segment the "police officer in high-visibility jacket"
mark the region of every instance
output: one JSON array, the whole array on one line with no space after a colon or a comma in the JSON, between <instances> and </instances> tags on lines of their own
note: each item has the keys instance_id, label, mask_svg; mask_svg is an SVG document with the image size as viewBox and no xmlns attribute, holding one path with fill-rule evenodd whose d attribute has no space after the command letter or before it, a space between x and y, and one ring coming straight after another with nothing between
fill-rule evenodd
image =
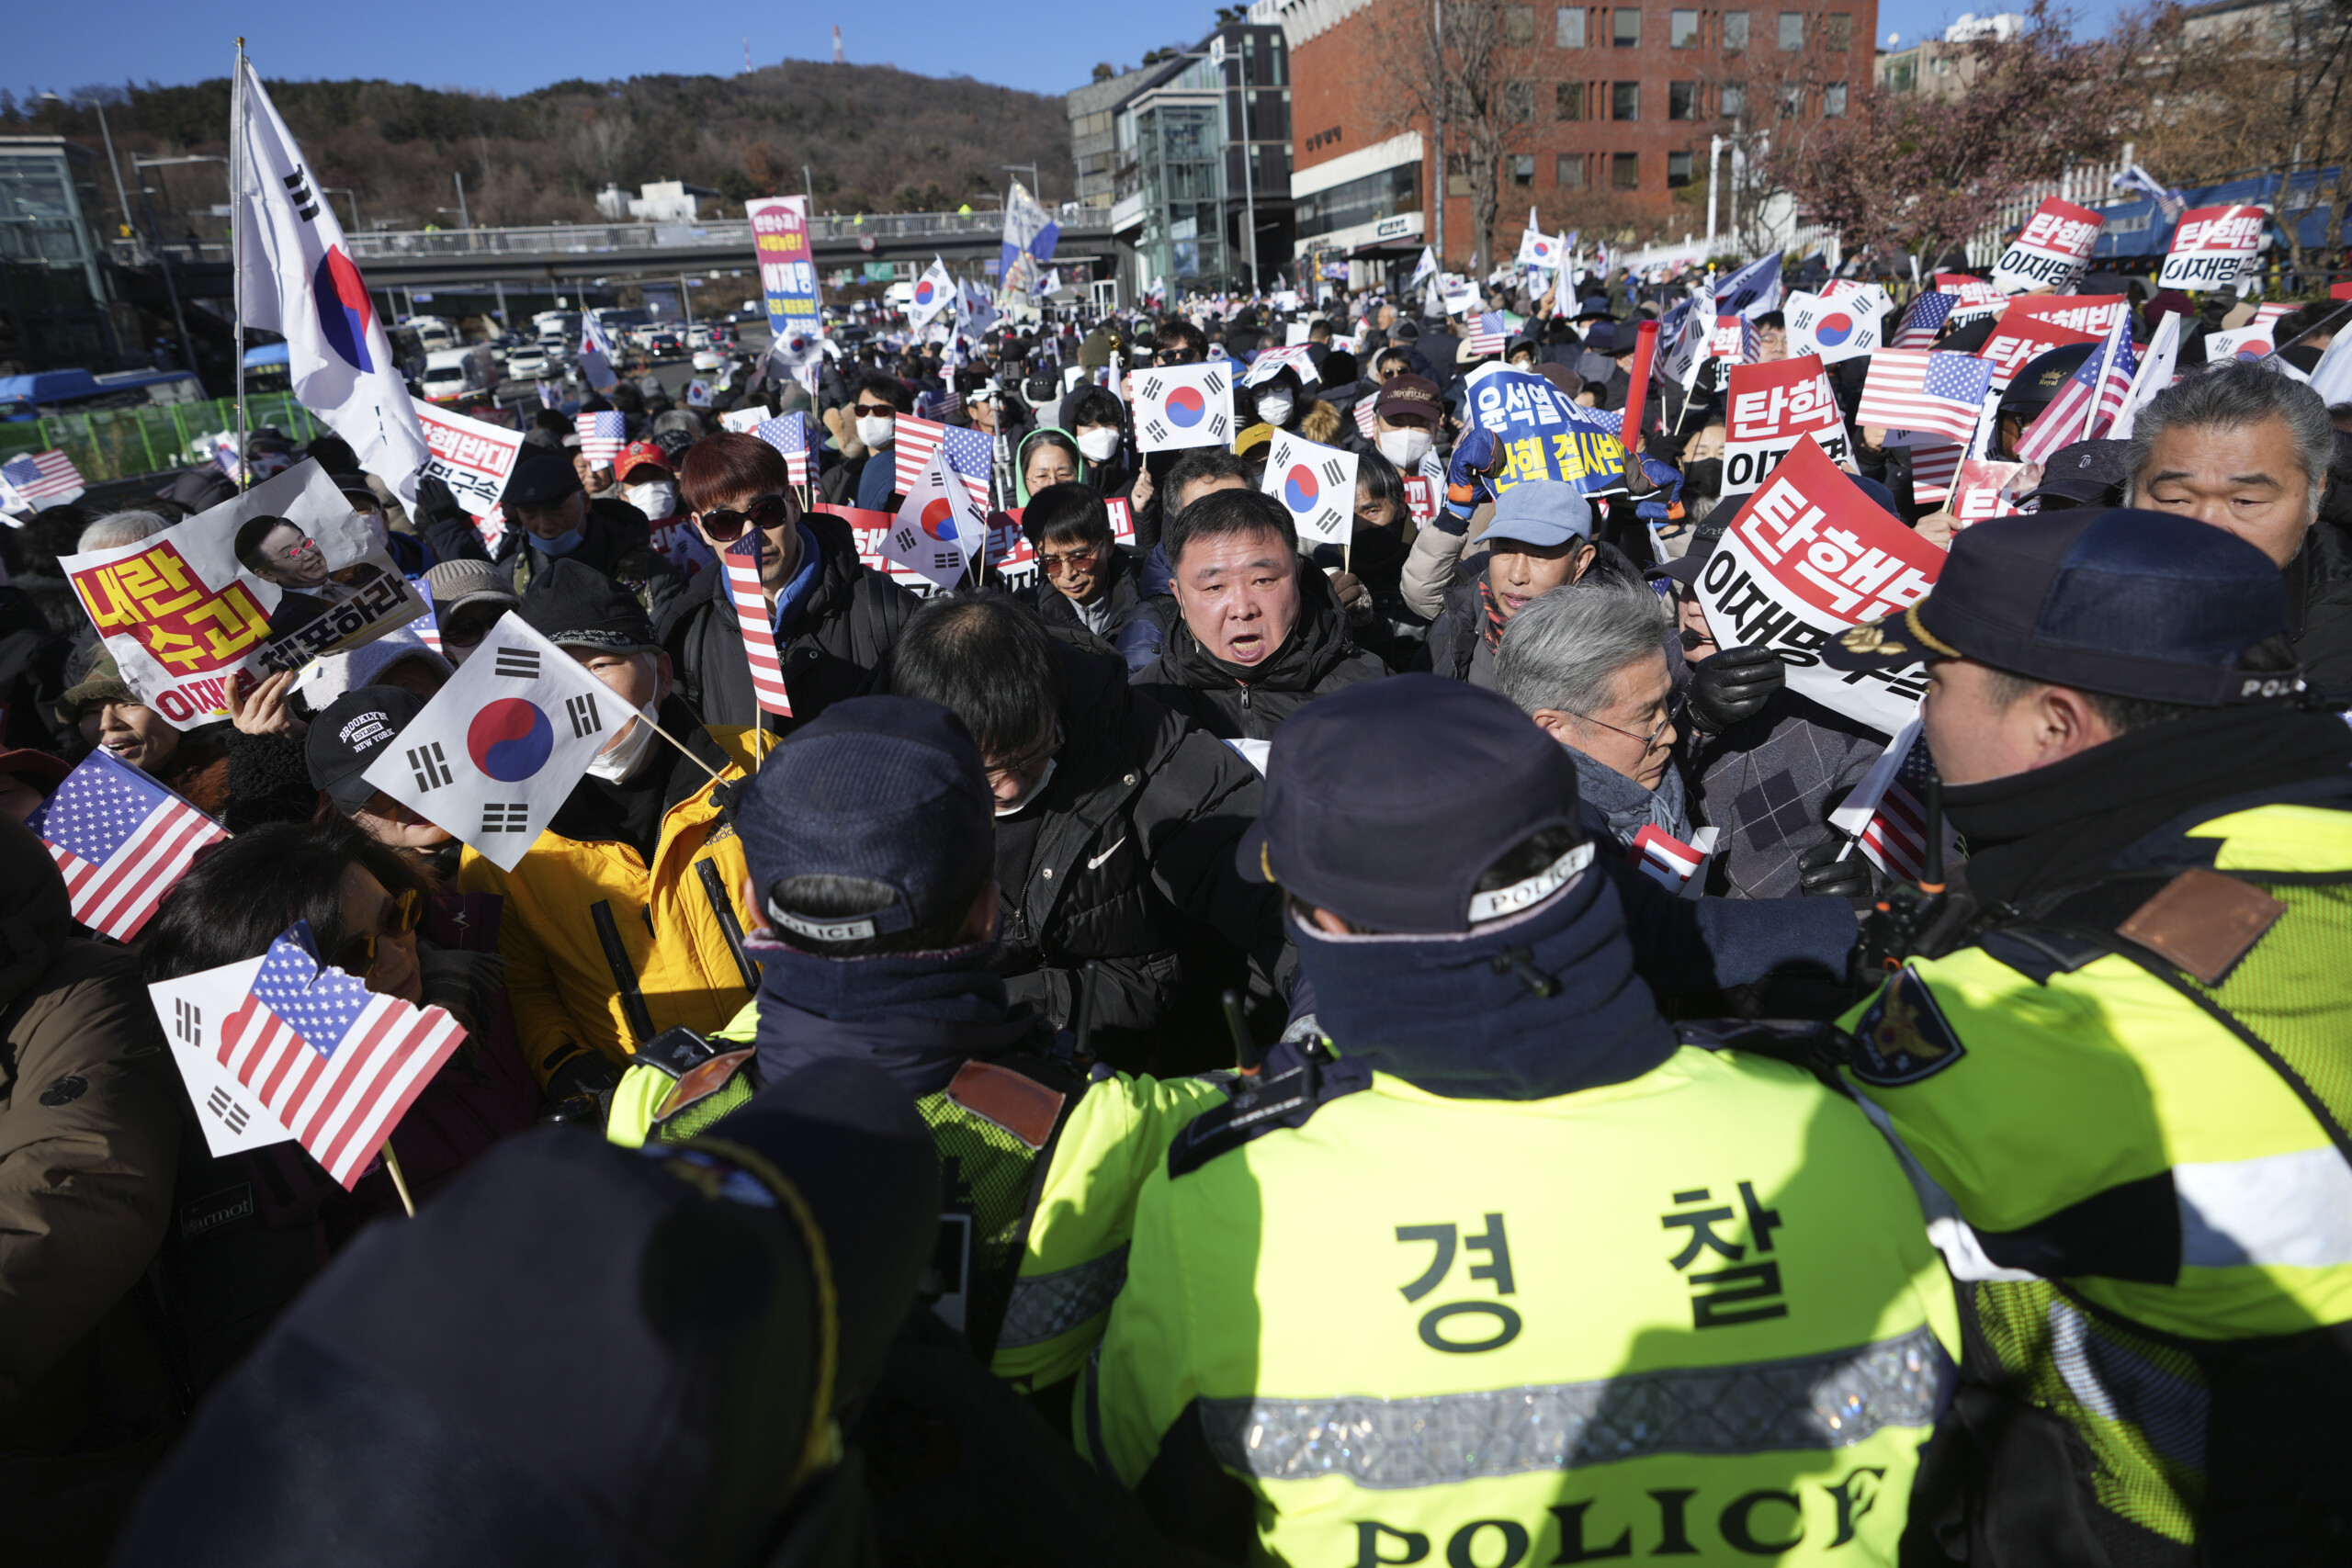
<instances>
[{"instance_id":1,"label":"police officer in high-visibility jacket","mask_svg":"<svg viewBox=\"0 0 2352 1568\"><path fill-rule=\"evenodd\" d=\"M1080 1441L1187 1544L1237 1560L1251 1551L1292 1563L1520 1568L1621 1557L1892 1562L1919 1450L1948 1397L1957 1347L1952 1296L1896 1156L1854 1106L1781 1060L1680 1043L1635 974L1617 895L1578 823L1576 773L1562 749L1501 696L1430 675L1408 675L1325 696L1289 720L1272 744L1263 815L1239 847L1244 870L1280 885L1317 1010L1307 1047L1267 1061L1256 1090L1191 1122L1138 1200L1127 1283L1079 1392Z\"/></svg>"},{"instance_id":2,"label":"police officer in high-visibility jacket","mask_svg":"<svg viewBox=\"0 0 2352 1568\"><path fill-rule=\"evenodd\" d=\"M1961 1281L1969 1349L1953 1425L1915 1503L1915 1523L1952 1559L2008 1563L2297 1563L2352 1558L2352 729L2298 696L2287 594L2271 559L2228 531L2188 516L2120 509L1994 519L1961 533L1932 592L1898 618L1848 633L1832 663L1931 661L1924 718L1947 812L1971 853L1942 908L1919 922L1910 958L1854 1016L1849 1079L1933 1183L1934 1233ZM2248 490L2277 483L2256 451L2221 465Z\"/></svg>"},{"instance_id":3,"label":"police officer in high-visibility jacket","mask_svg":"<svg viewBox=\"0 0 2352 1568\"><path fill-rule=\"evenodd\" d=\"M1226 1093L1209 1079L1156 1081L1073 1063L1048 1021L1024 1003L1012 1003L992 967L999 925L991 795L979 750L962 721L944 706L906 697L871 696L837 703L775 747L747 791L735 818L752 886L748 902L773 924L746 942L763 965L761 990L736 1019L707 1039L672 1030L641 1050L615 1093L606 1136L624 1145L686 1140L799 1065L845 1056L878 1064L910 1096L933 1134L947 1187L935 1310L1000 1376L1034 1390L1073 1377L1094 1342L1122 1279L1133 1198L1179 1128Z\"/></svg>"}]
</instances>

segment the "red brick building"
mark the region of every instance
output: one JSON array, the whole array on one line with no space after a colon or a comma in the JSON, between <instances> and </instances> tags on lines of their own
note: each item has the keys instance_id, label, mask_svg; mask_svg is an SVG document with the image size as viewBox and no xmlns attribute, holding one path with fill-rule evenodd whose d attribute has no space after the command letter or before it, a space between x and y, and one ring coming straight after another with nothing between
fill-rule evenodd
<instances>
[{"instance_id":1,"label":"red brick building","mask_svg":"<svg viewBox=\"0 0 2352 1568\"><path fill-rule=\"evenodd\" d=\"M1594 6L1500 5L1510 143L1499 173L1494 254L1508 261L1533 205L1549 227L1645 239L1704 232L1712 137L1770 134L1791 115L1802 122L1845 114L1849 92L1871 84L1877 0L1761 0L1743 6L1650 4ZM1375 265L1418 251L1439 229L1430 207L1434 139L1425 120L1404 126L1392 107L1405 101L1394 42L1429 0L1261 0L1252 20L1280 19L1289 42L1298 253L1341 254ZM1443 228L1447 265L1460 268L1474 254L1468 171L1452 146Z\"/></svg>"}]
</instances>

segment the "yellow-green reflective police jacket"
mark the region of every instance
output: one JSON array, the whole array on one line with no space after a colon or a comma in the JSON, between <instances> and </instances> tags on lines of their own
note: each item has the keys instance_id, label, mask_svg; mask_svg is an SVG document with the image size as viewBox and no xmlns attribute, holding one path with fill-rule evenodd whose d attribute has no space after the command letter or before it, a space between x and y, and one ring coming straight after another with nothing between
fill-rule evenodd
<instances>
[{"instance_id":1,"label":"yellow-green reflective police jacket","mask_svg":"<svg viewBox=\"0 0 2352 1568\"><path fill-rule=\"evenodd\" d=\"M1046 1086L979 1064L945 1089L917 1100L956 1188L944 1220L953 1237L969 1234L955 1296L987 1303L993 1341L991 1371L1024 1389L1046 1386L1075 1375L1100 1337L1112 1302L1124 1283L1136 1196L1182 1129L1202 1111L1226 1101L1225 1089L1214 1078L1163 1080L1118 1073L1072 1082L1065 1107ZM653 1138L690 1138L755 1092L756 999L710 1039L720 1054L709 1066L710 1082L683 1086L680 1077L650 1062L632 1066L615 1092L606 1125L608 1140L630 1147ZM1001 1261L1014 1277L1001 1281L987 1278ZM994 1098L969 1090L977 1071Z\"/></svg>"},{"instance_id":2,"label":"yellow-green reflective police jacket","mask_svg":"<svg viewBox=\"0 0 2352 1568\"><path fill-rule=\"evenodd\" d=\"M1856 1037L1848 1078L1929 1180L1930 1229L1965 1288L1967 1313L1995 1362L1969 1372L2074 1425L2089 1451L2097 1503L2177 1545L2194 1541L2211 1446L2230 1439L2210 1427L2212 1366L2255 1342L2352 1321L2352 1165L2336 1141L2352 1101L2352 812L2275 804L2220 817L2188 829L2188 840L2213 840L2213 871L2160 871L2078 896L2046 917L1996 927L1949 955L1914 960L1845 1022ZM2203 979L2165 960L2165 953L2200 967Z\"/></svg>"},{"instance_id":3,"label":"yellow-green reflective police jacket","mask_svg":"<svg viewBox=\"0 0 2352 1568\"><path fill-rule=\"evenodd\" d=\"M1439 1098L1390 1076L1181 1174L1155 1173L1138 1204L1126 1287L1080 1390L1076 1426L1097 1461L1134 1486L1179 1422L1194 1422L1221 1467L1253 1489L1263 1559L1317 1567L1418 1562L1496 1568L1664 1555L1694 1562L1893 1562L1917 1455L1949 1393L1957 1343L1952 1294L1899 1161L1858 1110L1796 1068L1752 1056L1683 1047L1640 1078L1549 1099L1516 1101Z\"/></svg>"}]
</instances>

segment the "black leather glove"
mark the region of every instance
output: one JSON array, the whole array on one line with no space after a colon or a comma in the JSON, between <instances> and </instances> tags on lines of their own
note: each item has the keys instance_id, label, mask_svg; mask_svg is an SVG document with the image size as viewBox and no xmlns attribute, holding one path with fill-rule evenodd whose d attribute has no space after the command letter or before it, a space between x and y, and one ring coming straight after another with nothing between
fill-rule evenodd
<instances>
[{"instance_id":1,"label":"black leather glove","mask_svg":"<svg viewBox=\"0 0 2352 1568\"><path fill-rule=\"evenodd\" d=\"M1848 847L1842 840L1832 840L1815 846L1799 854L1801 896L1863 899L1871 897L1873 891L1868 861L1857 851L1840 855Z\"/></svg>"},{"instance_id":2,"label":"black leather glove","mask_svg":"<svg viewBox=\"0 0 2352 1568\"><path fill-rule=\"evenodd\" d=\"M608 1118L612 1096L619 1084L621 1073L618 1067L594 1050L581 1049L560 1064L550 1075L545 1096L552 1104L540 1119L544 1122L583 1122L601 1128Z\"/></svg>"},{"instance_id":3,"label":"black leather glove","mask_svg":"<svg viewBox=\"0 0 2352 1568\"><path fill-rule=\"evenodd\" d=\"M420 523L454 523L471 528L471 521L447 484L439 477L427 473L418 479L415 516Z\"/></svg>"},{"instance_id":4,"label":"black leather glove","mask_svg":"<svg viewBox=\"0 0 2352 1568\"><path fill-rule=\"evenodd\" d=\"M1761 711L1771 696L1785 686L1785 665L1770 649L1758 647L1728 648L1695 664L1687 694L1690 719L1698 728L1716 735Z\"/></svg>"}]
</instances>

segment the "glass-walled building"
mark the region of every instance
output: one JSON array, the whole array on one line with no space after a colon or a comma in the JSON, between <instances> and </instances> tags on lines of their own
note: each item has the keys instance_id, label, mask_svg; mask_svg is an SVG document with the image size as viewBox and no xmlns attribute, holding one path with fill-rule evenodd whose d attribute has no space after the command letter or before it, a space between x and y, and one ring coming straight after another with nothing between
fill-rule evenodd
<instances>
[{"instance_id":1,"label":"glass-walled building","mask_svg":"<svg viewBox=\"0 0 2352 1568\"><path fill-rule=\"evenodd\" d=\"M61 136L0 137L0 360L26 370L75 367L112 369L119 357L93 221L98 207L95 154Z\"/></svg>"}]
</instances>

